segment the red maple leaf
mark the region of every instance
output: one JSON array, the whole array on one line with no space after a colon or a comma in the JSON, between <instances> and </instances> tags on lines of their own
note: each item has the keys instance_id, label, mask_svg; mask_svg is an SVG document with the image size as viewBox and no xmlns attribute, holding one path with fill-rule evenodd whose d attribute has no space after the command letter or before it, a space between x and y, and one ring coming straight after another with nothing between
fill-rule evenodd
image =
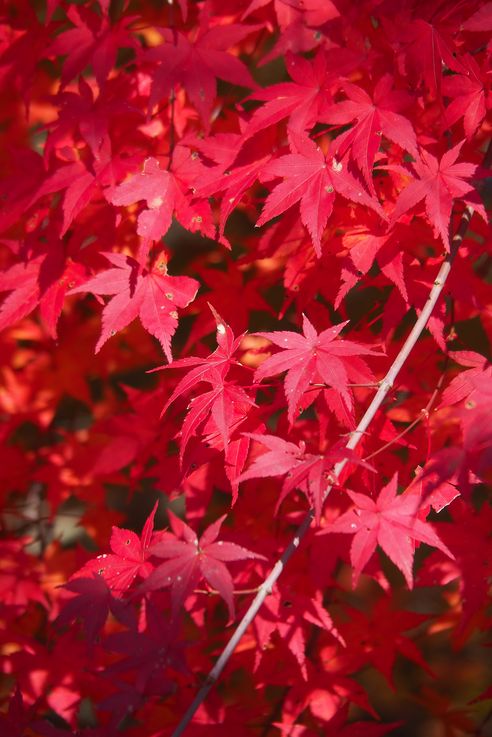
<instances>
[{"instance_id":1,"label":"red maple leaf","mask_svg":"<svg viewBox=\"0 0 492 737\"><path fill-rule=\"evenodd\" d=\"M248 278L254 274L253 270L245 270L242 264L225 258L228 270L224 271L213 268L204 268L200 270L200 280L213 294L214 306L219 314L224 316L227 322L236 333L242 333L247 330L251 312L255 310L272 314L276 314L260 293L258 279ZM198 313L183 351L187 353L187 347L195 344L214 329L215 322L213 314L207 308L210 298L210 291L197 296L194 303L194 310ZM242 296L238 301L238 294Z\"/></svg>"},{"instance_id":2,"label":"red maple leaf","mask_svg":"<svg viewBox=\"0 0 492 737\"><path fill-rule=\"evenodd\" d=\"M489 503L484 503L479 512L462 500L456 500L450 509L451 521L436 523L439 535L453 553L453 560L444 559L436 553L431 554L426 560L422 569L418 576L418 583L422 586L434 586L438 584L444 586L453 581L458 581L460 594L459 601L461 608L461 620L457 634L461 635L490 603L490 580L492 576L491 534L492 508ZM456 534L456 521L462 524L460 535Z\"/></svg>"},{"instance_id":3,"label":"red maple leaf","mask_svg":"<svg viewBox=\"0 0 492 737\"><path fill-rule=\"evenodd\" d=\"M216 77L240 86L254 88L256 84L246 66L236 56L225 52L260 27L237 24L220 25L209 28L203 23L194 40L190 41L185 35L171 28L159 28L165 42L145 52L144 57L146 61L158 63L153 78L149 102L149 110L168 96L176 84L180 84L184 87L191 102L199 113L205 126L209 127L212 108L216 95Z\"/></svg>"},{"instance_id":4,"label":"red maple leaf","mask_svg":"<svg viewBox=\"0 0 492 737\"><path fill-rule=\"evenodd\" d=\"M323 383L337 391L342 397L348 409L352 411L352 399L348 384L355 370L359 382L362 373L368 382L374 381L372 374L359 355L381 355L375 351L356 342L343 339L335 340L348 321L336 325L318 334L308 319L304 314L303 319L303 335L289 331L258 333L261 337L266 338L284 350L266 359L256 371L254 378L258 381L287 371L284 384L288 405L288 417L291 425L299 412L299 407L302 399L304 410L314 400L306 393L312 383Z\"/></svg>"},{"instance_id":5,"label":"red maple leaf","mask_svg":"<svg viewBox=\"0 0 492 737\"><path fill-rule=\"evenodd\" d=\"M408 22L408 18L404 12L399 20L398 32L405 46L404 54L410 71L416 82L423 81L428 90L435 96L440 97L443 74L443 66L458 73L462 68L460 62L455 53L455 45L452 35L452 27L448 23L446 28L442 23L436 21L436 14L431 8L430 23L422 18L416 18ZM448 13L441 13L445 20Z\"/></svg>"},{"instance_id":6,"label":"red maple leaf","mask_svg":"<svg viewBox=\"0 0 492 737\"><path fill-rule=\"evenodd\" d=\"M228 607L231 621L234 617L233 581L225 563L247 559L258 559L265 560L264 556L255 553L234 543L217 540L225 514L207 528L199 539L196 534L187 524L169 512L171 524L173 528L175 539L168 539L153 545L150 551L157 558L169 559L157 567L141 586L139 591L144 592L170 587L173 612L175 616L186 598L203 578L225 600Z\"/></svg>"},{"instance_id":7,"label":"red maple leaf","mask_svg":"<svg viewBox=\"0 0 492 737\"><path fill-rule=\"evenodd\" d=\"M261 136L257 135L253 141L244 141L243 136L236 134L221 134L202 140L198 138L193 144L208 158L218 163L214 166L205 166L196 182L195 187L197 194L201 196L210 196L223 191L220 208L219 238L222 238L226 222L229 216L238 205L246 191L254 184L264 166L272 157L272 149L275 145L275 137L268 131ZM223 238L224 245L229 245Z\"/></svg>"},{"instance_id":8,"label":"red maple leaf","mask_svg":"<svg viewBox=\"0 0 492 737\"><path fill-rule=\"evenodd\" d=\"M421 149L420 157L411 165L417 175L400 194L390 218L390 225L395 224L400 218L420 201L425 199L425 207L428 221L433 226L435 233L441 237L446 249L449 250L449 228L454 198L460 198L474 209L487 223L487 215L474 187L466 180L478 175L479 167L475 164L464 162L456 163L464 142L464 140L445 153L439 161L428 151Z\"/></svg>"},{"instance_id":9,"label":"red maple leaf","mask_svg":"<svg viewBox=\"0 0 492 737\"><path fill-rule=\"evenodd\" d=\"M343 644L345 644L334 625L331 617L323 605L321 593L317 592L310 597L298 592L289 587L282 586L281 590L276 590L266 599L262 612L257 615L254 622L254 628L259 647L257 651L255 667L257 667L275 631L279 634L282 640L288 647L298 662L303 678L307 680L306 657L306 625L314 625L329 632Z\"/></svg>"},{"instance_id":10,"label":"red maple leaf","mask_svg":"<svg viewBox=\"0 0 492 737\"><path fill-rule=\"evenodd\" d=\"M74 159L71 163L60 165L58 161L56 167L53 172L43 179L42 184L34 192L28 206L32 205L41 197L61 190L65 190L62 209L63 215L60 232L61 237L65 235L75 217L94 199L99 195L101 187L106 186L127 174L128 166L133 166L134 158L116 156L112 158L108 139L103 139L107 144L106 149L103 145L99 151L99 156L89 168L80 160ZM74 158L73 153L69 152L70 158Z\"/></svg>"},{"instance_id":11,"label":"red maple leaf","mask_svg":"<svg viewBox=\"0 0 492 737\"><path fill-rule=\"evenodd\" d=\"M492 366L489 360L480 354L472 351L457 351L449 353L450 357L459 364L468 368L468 370L462 371L456 376L452 380L443 393L440 407L446 407L457 403L465 399L472 398L479 394L479 388L475 382L482 379L488 382L492 382Z\"/></svg>"},{"instance_id":12,"label":"red maple leaf","mask_svg":"<svg viewBox=\"0 0 492 737\"><path fill-rule=\"evenodd\" d=\"M402 722L383 723L375 721L371 721L365 720L361 721L349 722L349 716L350 704L346 702L345 704L341 704L324 728L323 737L383 737L390 732L401 726ZM293 725L287 723L281 737L315 737L316 733L305 729L303 725ZM277 723L274 725L281 729L283 725ZM299 732L295 731L299 726Z\"/></svg>"},{"instance_id":13,"label":"red maple leaf","mask_svg":"<svg viewBox=\"0 0 492 737\"><path fill-rule=\"evenodd\" d=\"M232 365L241 365L233 357L239 346L243 336L235 338L231 329L222 319L215 310L211 308L216 321L217 328L216 332L218 347L212 354L203 358L190 356L178 360L167 366L161 366L154 370L181 368L191 368L178 384L163 408L162 415L166 412L170 405L181 396L190 392L199 382L209 383L213 388L194 397L188 403L188 412L180 431L180 454L182 459L190 439L206 421L204 431L207 441L213 445L220 439L227 454L231 434L245 418L251 407L255 406L254 402L243 389L234 382L225 379Z\"/></svg>"},{"instance_id":14,"label":"red maple leaf","mask_svg":"<svg viewBox=\"0 0 492 737\"><path fill-rule=\"evenodd\" d=\"M479 7L477 11L470 16L462 25L462 28L467 31L484 32L492 30L492 2L486 2L484 3L479 3Z\"/></svg>"},{"instance_id":15,"label":"red maple leaf","mask_svg":"<svg viewBox=\"0 0 492 737\"><path fill-rule=\"evenodd\" d=\"M381 491L376 502L365 494L347 491L354 505L326 528L321 534L334 533L354 534L351 549L351 560L353 567L353 585L356 586L361 573L379 544L386 554L402 572L409 587L413 587L413 576L412 569L415 547L413 540L423 542L440 550L450 557L454 557L450 550L442 543L430 524L419 519L420 497L418 490L412 489L400 495L397 494L397 473Z\"/></svg>"},{"instance_id":16,"label":"red maple leaf","mask_svg":"<svg viewBox=\"0 0 492 737\"><path fill-rule=\"evenodd\" d=\"M314 508L317 522L319 522L327 488L336 481L332 473L335 464L343 459L347 459L352 462L363 466L370 471L374 469L359 458L342 443L333 446L329 451L318 454L314 454L306 452L305 444L302 440L298 446L277 436L251 433L247 435L268 448L267 452L256 458L250 468L237 479L238 483L253 478L261 478L286 475L281 494L277 502L276 511L288 494L295 489L301 490L306 496L310 505Z\"/></svg>"},{"instance_id":17,"label":"red maple leaf","mask_svg":"<svg viewBox=\"0 0 492 737\"><path fill-rule=\"evenodd\" d=\"M471 485L477 483L477 477L486 483L490 480L492 469L492 429L490 421L490 415L492 407L492 385L488 371L484 371L483 375L479 377L475 375L472 380L475 388L474 397L457 411L463 430L462 443L442 448L432 455L425 465L423 472L424 479L429 479L428 491L448 480L455 485L463 495L469 499L471 490Z\"/></svg>"},{"instance_id":18,"label":"red maple leaf","mask_svg":"<svg viewBox=\"0 0 492 737\"><path fill-rule=\"evenodd\" d=\"M112 679L123 673L133 671L132 683L140 693L150 693L165 695L172 691L175 684L169 677L168 668L171 667L173 671L187 673L183 650L185 646L180 638L177 623L164 620L161 611L148 600L143 609L139 625L123 632L112 633L105 640L105 645L109 651L121 654L125 657L109 664L105 674ZM123 702L121 710L126 711L127 705Z\"/></svg>"},{"instance_id":19,"label":"red maple leaf","mask_svg":"<svg viewBox=\"0 0 492 737\"><path fill-rule=\"evenodd\" d=\"M113 596L106 582L102 577L96 574L92 577L79 577L64 585L64 588L77 595L64 604L62 611L57 620L58 625L64 625L76 619L82 620L85 635L88 640L92 642L96 639L103 627L110 611L120 622L130 627L135 624L135 615L133 610L128 604Z\"/></svg>"},{"instance_id":20,"label":"red maple leaf","mask_svg":"<svg viewBox=\"0 0 492 737\"><path fill-rule=\"evenodd\" d=\"M106 192L107 199L115 206L127 206L143 200L146 202L147 208L140 213L137 220L137 233L147 242L160 240L167 232L171 224L173 212L185 228L193 231L200 230L210 237L214 236L215 231L211 219L210 208L205 200L191 202L190 188L198 175L197 164L186 146L177 146L174 152L171 170L161 169L159 160L153 157L147 158L144 162L142 171L133 175L114 188Z\"/></svg>"},{"instance_id":21,"label":"red maple leaf","mask_svg":"<svg viewBox=\"0 0 492 737\"><path fill-rule=\"evenodd\" d=\"M176 399L192 390L202 380L216 385L218 377L225 378L231 366L240 364L233 357L241 342L243 335L235 338L232 330L214 309L209 305L215 318L217 347L214 352L205 357L197 357L191 356L176 360L170 364L161 366L154 369L152 371L181 368L186 368L190 369L176 387L163 408L162 415L166 412L169 407Z\"/></svg>"},{"instance_id":22,"label":"red maple leaf","mask_svg":"<svg viewBox=\"0 0 492 737\"><path fill-rule=\"evenodd\" d=\"M66 259L62 243L58 239L50 238L48 253L29 259L28 263L19 262L0 273L0 292L7 291L11 293L4 299L0 308L0 331L25 317L38 306L41 318L50 336L57 339L57 323L63 307L64 299L68 289L83 280L86 275L86 270L81 264Z\"/></svg>"},{"instance_id":23,"label":"red maple leaf","mask_svg":"<svg viewBox=\"0 0 492 737\"><path fill-rule=\"evenodd\" d=\"M243 134L245 140L267 127L275 124L289 117L289 127L298 133L311 128L318 120L323 120L331 98L331 85L338 75L345 71L344 57L339 55L334 51L328 52L321 48L312 61L288 52L285 59L287 70L293 81L270 85L266 89L255 91L249 98L264 101L266 103L254 112Z\"/></svg>"},{"instance_id":24,"label":"red maple leaf","mask_svg":"<svg viewBox=\"0 0 492 737\"><path fill-rule=\"evenodd\" d=\"M339 125L355 122L352 128L336 138L333 144L338 158L342 158L347 151L359 167L370 190L374 193L372 170L376 155L380 147L382 134L415 157L417 156L417 142L414 130L409 120L397 112L408 105L411 99L407 92L392 90L393 78L389 73L380 78L375 87L373 97L360 87L348 82L343 82L343 91L349 99L330 106L323 115L323 120Z\"/></svg>"},{"instance_id":25,"label":"red maple leaf","mask_svg":"<svg viewBox=\"0 0 492 737\"><path fill-rule=\"evenodd\" d=\"M125 17L112 24L107 16L102 16L85 6L78 6L70 5L66 12L67 17L74 26L59 34L47 48L45 52L46 56L58 55L65 56L61 78L62 87L67 85L75 76L82 73L88 64L92 65L99 87L103 87L116 60L118 49L122 47L137 49L139 45L137 38L130 32L128 27L134 22L135 16Z\"/></svg>"},{"instance_id":26,"label":"red maple leaf","mask_svg":"<svg viewBox=\"0 0 492 737\"><path fill-rule=\"evenodd\" d=\"M484 74L471 54L465 54L461 57L464 73L444 77L442 86L444 95L453 100L445 109L445 118L448 126L452 126L457 120L463 118L463 126L467 139L472 138L485 117L487 109L491 106L485 87L487 77L485 72Z\"/></svg>"},{"instance_id":27,"label":"red maple leaf","mask_svg":"<svg viewBox=\"0 0 492 737\"><path fill-rule=\"evenodd\" d=\"M266 199L263 211L256 225L261 226L269 220L281 214L300 201L300 213L302 222L309 231L317 255L321 255L321 238L328 219L332 212L335 199L337 193L347 199L374 210L384 219L384 214L378 201L369 196L364 188L347 169L347 160L338 162L336 158L324 154L314 141L304 136L298 136L295 142L296 151L272 161L264 167L260 176L261 182L277 177L284 177L284 181L274 187Z\"/></svg>"},{"instance_id":28,"label":"red maple leaf","mask_svg":"<svg viewBox=\"0 0 492 737\"><path fill-rule=\"evenodd\" d=\"M340 622L338 626L345 640L350 643L357 642L359 647L351 649L349 656L354 672L366 666L371 664L382 673L391 685L393 685L392 671L397 655L401 654L416 663L432 675L429 666L420 651L410 637L406 637L403 633L413 629L427 620L427 616L399 609L389 596L383 594L371 607L369 611L362 611L345 605L345 611L349 618L348 621Z\"/></svg>"},{"instance_id":29,"label":"red maple leaf","mask_svg":"<svg viewBox=\"0 0 492 737\"><path fill-rule=\"evenodd\" d=\"M153 567L149 560L150 554L149 549L152 540L154 525L154 520L158 504L156 501L151 513L146 521L142 530L141 538L133 531L113 526L110 542L112 554L103 554L94 559L87 562L75 575L74 581L82 577L85 579L94 575L102 577L110 589L120 595L128 589L137 577L146 578L151 574Z\"/></svg>"},{"instance_id":30,"label":"red maple leaf","mask_svg":"<svg viewBox=\"0 0 492 737\"><path fill-rule=\"evenodd\" d=\"M144 162L142 171L130 177L108 193L108 199L115 206L130 205L142 200L146 201L147 209L139 214L137 224L137 233L143 238L151 240L158 240L165 235L170 226L177 196L176 184L173 176L168 170L161 170L158 159L151 157Z\"/></svg>"},{"instance_id":31,"label":"red maple leaf","mask_svg":"<svg viewBox=\"0 0 492 737\"><path fill-rule=\"evenodd\" d=\"M39 705L39 699L28 707L24 702L21 689L17 683L14 692L8 701L8 709L0 714L0 734L10 737L23 737L32 724L36 713L36 709Z\"/></svg>"},{"instance_id":32,"label":"red maple leaf","mask_svg":"<svg viewBox=\"0 0 492 737\"><path fill-rule=\"evenodd\" d=\"M60 109L58 119L48 125L49 133L44 150L45 161L49 160L52 151L65 142L68 134L72 134L78 128L82 137L90 148L95 159L99 158L101 147L107 137L110 124L116 117L131 111L136 117L143 117L143 113L134 107L130 107L118 94L118 87L110 95L107 85L100 92L95 100L94 88L81 76L78 81L78 92L72 91L62 91L53 97L53 101Z\"/></svg>"},{"instance_id":33,"label":"red maple leaf","mask_svg":"<svg viewBox=\"0 0 492 737\"><path fill-rule=\"evenodd\" d=\"M211 374L208 380L212 385L212 389L192 398L188 406L188 413L182 425L180 433L180 453L182 457L188 443L201 425L207 420L202 432L207 442L216 447L219 439L225 451L226 450L233 432L244 420L248 412L255 404L242 388L234 383L225 380L218 374Z\"/></svg>"},{"instance_id":34,"label":"red maple leaf","mask_svg":"<svg viewBox=\"0 0 492 737\"><path fill-rule=\"evenodd\" d=\"M319 0L273 0L274 8L278 23L283 32L287 26L295 20L300 25L301 19L305 22L307 26L317 27L321 26L329 20L340 17L340 13L333 2L329 0L320 5ZM263 8L270 4L272 0L251 0L247 8L242 15L242 19Z\"/></svg>"},{"instance_id":35,"label":"red maple leaf","mask_svg":"<svg viewBox=\"0 0 492 737\"><path fill-rule=\"evenodd\" d=\"M167 267L163 261L159 261L155 267L150 270L141 267L135 259L120 253L106 253L102 254L114 267L100 273L84 284L70 291L69 294L91 292L96 295L114 295L103 311L103 325L101 335L96 346L97 353L107 340L125 327L138 316L144 328L158 339L168 360L172 361L171 346L171 338L175 331L178 323L178 314L175 307L186 307L194 298L199 285L196 280L183 276L176 277L167 275Z\"/></svg>"}]
</instances>

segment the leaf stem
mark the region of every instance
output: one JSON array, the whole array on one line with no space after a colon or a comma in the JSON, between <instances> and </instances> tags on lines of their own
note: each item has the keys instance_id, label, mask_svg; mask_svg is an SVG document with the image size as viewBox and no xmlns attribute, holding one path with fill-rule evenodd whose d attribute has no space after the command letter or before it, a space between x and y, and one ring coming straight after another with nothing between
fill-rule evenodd
<instances>
[{"instance_id":1,"label":"leaf stem","mask_svg":"<svg viewBox=\"0 0 492 737\"><path fill-rule=\"evenodd\" d=\"M169 97L170 112L169 129L169 156L167 168L168 172L171 169L173 161L174 152L176 144L175 117L176 92L174 83L173 83L170 90ZM174 14L174 7L173 0L168 0L169 10L169 25L172 30L174 46L177 46L178 38Z\"/></svg>"},{"instance_id":2,"label":"leaf stem","mask_svg":"<svg viewBox=\"0 0 492 737\"><path fill-rule=\"evenodd\" d=\"M193 594L199 594L211 596L220 595L221 597L221 593L218 590L214 589L194 589ZM259 590L258 585L257 587L245 589L238 589L233 591L233 595L245 595L256 594Z\"/></svg>"},{"instance_id":3,"label":"leaf stem","mask_svg":"<svg viewBox=\"0 0 492 737\"><path fill-rule=\"evenodd\" d=\"M393 438L369 455L362 459L367 462L397 442L414 428L418 424L424 419L429 417L430 411L438 395L443 383L445 374L445 369L441 374L441 375L435 388L426 406L420 410L419 415L405 428ZM446 367L449 361L449 357L446 355Z\"/></svg>"}]
</instances>

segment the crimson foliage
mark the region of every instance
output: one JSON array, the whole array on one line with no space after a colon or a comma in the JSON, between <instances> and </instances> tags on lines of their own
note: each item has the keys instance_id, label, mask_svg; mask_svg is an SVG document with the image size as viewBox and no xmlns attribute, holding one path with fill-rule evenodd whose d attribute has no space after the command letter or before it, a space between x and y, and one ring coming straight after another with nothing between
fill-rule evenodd
<instances>
[{"instance_id":1,"label":"crimson foliage","mask_svg":"<svg viewBox=\"0 0 492 737\"><path fill-rule=\"evenodd\" d=\"M480 735L490 709L487 630L490 625L492 431L491 260L486 187L490 131L492 2L430 0L189 0L5 0L0 11L1 150L0 283L2 556L0 571L3 682L0 734L12 737L170 736L257 591L309 508L314 521L229 661L222 682L198 708L186 734L260 737ZM453 265L427 326L363 434L356 426L422 311L445 261Z\"/></svg>"}]
</instances>

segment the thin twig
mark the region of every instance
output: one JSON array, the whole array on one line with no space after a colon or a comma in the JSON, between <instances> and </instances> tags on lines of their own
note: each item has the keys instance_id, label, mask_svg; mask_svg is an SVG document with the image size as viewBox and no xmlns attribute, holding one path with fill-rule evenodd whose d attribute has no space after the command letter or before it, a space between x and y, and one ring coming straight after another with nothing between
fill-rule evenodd
<instances>
[{"instance_id":1,"label":"thin twig","mask_svg":"<svg viewBox=\"0 0 492 737\"><path fill-rule=\"evenodd\" d=\"M423 420L429 417L430 411L442 387L445 375L446 368L442 373L434 390L426 406L420 410L419 415L405 428L393 438L387 442L375 451L363 459L366 462L372 459L397 442L407 434L418 424ZM447 355L445 365L447 368L448 360L448 356Z\"/></svg>"},{"instance_id":2,"label":"thin twig","mask_svg":"<svg viewBox=\"0 0 492 737\"><path fill-rule=\"evenodd\" d=\"M167 168L169 172L172 166L174 153L176 143L175 118L176 91L173 80L171 80L171 87L169 95L170 114L169 131L169 156ZM174 46L177 46L178 40L178 36L175 21L173 0L168 0L169 10L169 25L172 30Z\"/></svg>"},{"instance_id":3,"label":"thin twig","mask_svg":"<svg viewBox=\"0 0 492 737\"><path fill-rule=\"evenodd\" d=\"M450 251L447 255L432 286L429 296L415 324L385 377L381 382L377 392L355 430L351 434L346 446L347 451L355 449L392 387L396 378L423 331L443 290L456 255L466 232L474 209L468 205L462 215L457 231L452 240ZM171 737L180 737L222 672L246 630L255 617L267 596L271 594L274 586L286 565L299 546L310 527L315 515L314 509L310 508L284 552L259 588L258 592L232 636L208 675L204 683L174 731ZM336 464L333 471L333 477L337 480L349 460L345 458ZM333 487L333 483L325 491L323 503ZM492 153L492 147L489 143L486 161Z\"/></svg>"},{"instance_id":4,"label":"thin twig","mask_svg":"<svg viewBox=\"0 0 492 737\"><path fill-rule=\"evenodd\" d=\"M215 589L194 589L193 594L199 594L211 596L215 596L217 595L222 596L221 592ZM256 594L259 590L259 586L255 587L246 589L238 589L233 591L233 595L247 595Z\"/></svg>"},{"instance_id":5,"label":"thin twig","mask_svg":"<svg viewBox=\"0 0 492 737\"><path fill-rule=\"evenodd\" d=\"M376 389L380 386L378 382L372 382L370 383L350 383L346 384L347 387L354 388L371 388ZM331 385L324 383L311 383L310 386L314 388L331 388Z\"/></svg>"}]
</instances>

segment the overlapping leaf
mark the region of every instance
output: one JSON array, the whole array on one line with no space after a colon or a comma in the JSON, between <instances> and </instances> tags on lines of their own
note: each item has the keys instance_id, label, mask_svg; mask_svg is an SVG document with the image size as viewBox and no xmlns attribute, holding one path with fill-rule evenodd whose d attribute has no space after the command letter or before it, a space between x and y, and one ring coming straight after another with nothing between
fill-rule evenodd
<instances>
[{"instance_id":1,"label":"overlapping leaf","mask_svg":"<svg viewBox=\"0 0 492 737\"><path fill-rule=\"evenodd\" d=\"M341 442L326 452L317 454L306 452L305 442L301 442L298 446L279 437L271 435L248 434L250 437L268 448L267 452L256 458L250 468L238 478L238 483L253 478L260 478L281 476L286 475L280 496L277 502L277 509L288 494L295 489L301 490L306 496L310 505L314 508L317 522L319 522L327 491L337 480L333 472L334 466L345 458L353 463L364 466L367 470L373 470L371 466L360 459Z\"/></svg>"},{"instance_id":2,"label":"overlapping leaf","mask_svg":"<svg viewBox=\"0 0 492 737\"><path fill-rule=\"evenodd\" d=\"M274 187L266 199L263 211L256 225L260 226L284 212L299 202L301 219L310 234L316 253L320 256L323 231L332 212L335 199L337 193L346 199L374 210L384 218L384 214L378 201L369 195L362 184L347 170L347 161L337 161L334 157L324 154L314 141L306 137L300 136L296 140L296 152L280 157L267 164L262 171L261 178L263 182L276 177L284 177L284 181Z\"/></svg>"},{"instance_id":3,"label":"overlapping leaf","mask_svg":"<svg viewBox=\"0 0 492 737\"><path fill-rule=\"evenodd\" d=\"M160 31L163 37L164 43L144 53L146 61L157 63L153 78L149 104L150 109L168 95L178 82L184 87L190 100L199 113L204 123L208 128L210 115L216 94L216 78L224 79L234 84L252 88L256 85L247 68L237 57L225 51L258 29L257 27L230 23L200 30L197 38L191 40L184 34L168 28Z\"/></svg>"},{"instance_id":4,"label":"overlapping leaf","mask_svg":"<svg viewBox=\"0 0 492 737\"><path fill-rule=\"evenodd\" d=\"M88 562L78 571L77 576L71 583L72 591L78 590L74 583L81 578L90 578L94 576L99 576L103 578L110 590L121 596L137 578L146 578L151 574L153 567L149 560L150 554L149 549L151 544L157 507L156 503L143 528L140 539L133 531L113 526L110 544L112 553L100 555L96 558Z\"/></svg>"},{"instance_id":5,"label":"overlapping leaf","mask_svg":"<svg viewBox=\"0 0 492 737\"><path fill-rule=\"evenodd\" d=\"M428 151L422 149L418 160L412 165L416 176L400 194L391 215L390 223L394 224L407 212L421 201L425 200L425 208L427 217L435 232L442 240L446 249L450 248L449 229L454 198L461 198L487 221L487 215L474 187L468 180L478 175L480 169L477 165L466 162L456 163L464 142L460 142L441 157L440 161Z\"/></svg>"},{"instance_id":6,"label":"overlapping leaf","mask_svg":"<svg viewBox=\"0 0 492 737\"><path fill-rule=\"evenodd\" d=\"M325 528L326 533L341 533L354 535L351 548L351 560L353 567L353 585L356 585L363 570L379 544L393 562L402 572L409 587L413 587L413 562L415 550L415 541L425 543L440 550L453 559L453 554L440 539L429 523L419 518L420 496L416 490L411 490L398 496L397 491L397 474L381 491L376 501L364 494L356 492L347 492L353 502L353 506Z\"/></svg>"},{"instance_id":7,"label":"overlapping leaf","mask_svg":"<svg viewBox=\"0 0 492 737\"><path fill-rule=\"evenodd\" d=\"M411 122L398 112L410 103L410 98L406 92L393 90L393 77L388 74L381 77L374 89L373 97L360 87L348 82L343 83L343 90L348 98L329 107L324 113L323 120L339 125L355 122L353 127L335 139L334 145L338 158L342 158L348 149L352 159L356 162L364 177L367 186L373 194L372 170L376 155L380 147L383 134L413 156L417 156L417 140Z\"/></svg>"},{"instance_id":8,"label":"overlapping leaf","mask_svg":"<svg viewBox=\"0 0 492 737\"><path fill-rule=\"evenodd\" d=\"M232 577L225 564L236 561L248 559L264 559L264 557L232 542L216 541L226 514L208 527L199 539L194 532L187 524L171 515L176 538L157 543L150 548L150 553L158 558L165 559L165 562L158 565L140 588L142 593L170 587L174 614L176 615L186 598L204 577L211 588L217 591L227 604L231 621L234 617L234 604L233 599L234 587Z\"/></svg>"},{"instance_id":9,"label":"overlapping leaf","mask_svg":"<svg viewBox=\"0 0 492 737\"><path fill-rule=\"evenodd\" d=\"M257 381L286 372L284 383L288 406L288 417L291 424L295 421L302 401L304 409L312 402L308 392L310 384L321 383L334 388L341 396L348 409L352 410L352 398L348 386L353 369L365 374L367 382L375 381L373 375L359 356L364 355L381 355L376 351L356 342L343 339L335 340L348 322L341 323L318 333L305 315L303 321L303 335L289 331L258 333L283 350L266 359L256 371L255 376Z\"/></svg>"},{"instance_id":10,"label":"overlapping leaf","mask_svg":"<svg viewBox=\"0 0 492 737\"><path fill-rule=\"evenodd\" d=\"M137 261L131 257L116 253L105 253L105 257L114 267L100 273L84 284L70 291L70 294L90 292L96 295L113 295L103 311L103 325L101 335L96 346L97 353L109 338L124 328L138 316L144 328L158 339L168 360L172 361L171 348L171 338L175 331L178 323L177 307L186 307L194 298L199 285L194 279L184 276L168 276L165 264L160 261L158 267L150 270L143 269Z\"/></svg>"}]
</instances>

